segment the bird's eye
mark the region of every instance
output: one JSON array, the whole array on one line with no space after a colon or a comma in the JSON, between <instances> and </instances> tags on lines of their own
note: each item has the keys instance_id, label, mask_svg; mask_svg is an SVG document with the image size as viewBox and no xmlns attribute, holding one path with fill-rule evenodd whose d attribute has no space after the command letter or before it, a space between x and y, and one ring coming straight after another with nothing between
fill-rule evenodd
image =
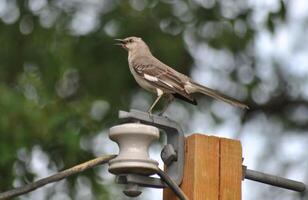
<instances>
[{"instance_id":1,"label":"bird's eye","mask_svg":"<svg viewBox=\"0 0 308 200\"><path fill-rule=\"evenodd\" d=\"M127 42L132 43L133 41L133 39L129 39L129 41Z\"/></svg>"}]
</instances>

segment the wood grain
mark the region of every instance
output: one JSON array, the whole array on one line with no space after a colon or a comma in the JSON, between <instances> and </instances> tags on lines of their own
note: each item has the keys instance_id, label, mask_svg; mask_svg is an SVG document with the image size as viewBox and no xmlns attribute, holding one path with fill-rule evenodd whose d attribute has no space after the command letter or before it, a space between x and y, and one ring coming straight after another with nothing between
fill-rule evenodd
<instances>
[{"instance_id":1,"label":"wood grain","mask_svg":"<svg viewBox=\"0 0 308 200\"><path fill-rule=\"evenodd\" d=\"M222 138L220 140L220 192L220 196L219 200L241 200L241 193L242 171L242 150L241 145L239 141Z\"/></svg>"},{"instance_id":2,"label":"wood grain","mask_svg":"<svg viewBox=\"0 0 308 200\"><path fill-rule=\"evenodd\" d=\"M238 141L215 137L198 134L194 134L186 138L185 143L185 155L184 176L181 188L190 200L241 200L241 172L242 168L241 166L242 158L241 145ZM178 199L170 189L164 189L163 196L163 200L174 200Z\"/></svg>"}]
</instances>

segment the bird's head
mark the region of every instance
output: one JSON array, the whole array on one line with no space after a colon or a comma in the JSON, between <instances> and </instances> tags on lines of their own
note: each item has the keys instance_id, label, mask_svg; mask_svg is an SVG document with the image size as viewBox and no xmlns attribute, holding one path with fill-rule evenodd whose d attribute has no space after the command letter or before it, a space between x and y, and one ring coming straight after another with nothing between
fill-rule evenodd
<instances>
[{"instance_id":1,"label":"bird's head","mask_svg":"<svg viewBox=\"0 0 308 200\"><path fill-rule=\"evenodd\" d=\"M122 47L128 51L133 51L140 48L148 48L145 42L139 37L128 37L124 39L115 39L115 40L120 42L115 45L118 45Z\"/></svg>"}]
</instances>

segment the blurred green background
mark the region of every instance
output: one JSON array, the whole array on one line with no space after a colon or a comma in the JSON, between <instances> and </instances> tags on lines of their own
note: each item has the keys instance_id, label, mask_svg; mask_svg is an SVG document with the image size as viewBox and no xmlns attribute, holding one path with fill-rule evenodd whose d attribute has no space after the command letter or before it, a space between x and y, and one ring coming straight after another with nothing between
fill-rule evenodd
<instances>
[{"instance_id":1,"label":"blurred green background","mask_svg":"<svg viewBox=\"0 0 308 200\"><path fill-rule=\"evenodd\" d=\"M127 53L113 44L115 38L134 36L142 37L148 44L156 57L183 73L191 75L194 80L246 102L251 108L247 113L223 103L213 101L208 98L200 98L198 107L176 101L166 114L180 122L187 133L197 132L208 133L242 140L246 164L250 167L307 182L308 178L307 146L308 142L307 126L308 118L308 3L298 0L294 1L264 0L260 1L230 0L128 0L0 0L0 192L24 184L108 152L108 140L106 135L109 127L117 123L117 113L119 109L126 110L133 108L145 110L153 100L153 96L139 88L130 74L127 63ZM111 180L105 180L106 168L96 168L24 196L19 199L125 199ZM265 199L301 199L308 198L291 192L245 181L243 195L244 200Z\"/></svg>"}]
</instances>

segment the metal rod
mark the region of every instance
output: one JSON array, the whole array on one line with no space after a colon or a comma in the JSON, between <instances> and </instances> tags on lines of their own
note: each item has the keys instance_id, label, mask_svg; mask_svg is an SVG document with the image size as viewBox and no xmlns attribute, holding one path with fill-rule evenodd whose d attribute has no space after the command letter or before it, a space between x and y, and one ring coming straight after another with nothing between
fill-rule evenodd
<instances>
[{"instance_id":1,"label":"metal rod","mask_svg":"<svg viewBox=\"0 0 308 200\"><path fill-rule=\"evenodd\" d=\"M162 170L158 168L157 173L159 177L160 175L160 177L170 188L178 197L181 200L188 200L188 198L177 184L171 179L167 173Z\"/></svg>"},{"instance_id":2,"label":"metal rod","mask_svg":"<svg viewBox=\"0 0 308 200\"><path fill-rule=\"evenodd\" d=\"M116 180L117 183L122 184L136 184L143 187L160 188L164 188L168 186L161 180L162 179L150 177L142 175L134 174L119 174L121 175L117 175Z\"/></svg>"},{"instance_id":3,"label":"metal rod","mask_svg":"<svg viewBox=\"0 0 308 200\"><path fill-rule=\"evenodd\" d=\"M300 192L304 192L306 190L306 186L304 183L288 179L272 175L268 174L253 170L247 169L247 167L245 166L243 166L244 178L247 179L263 183L278 187Z\"/></svg>"}]
</instances>

